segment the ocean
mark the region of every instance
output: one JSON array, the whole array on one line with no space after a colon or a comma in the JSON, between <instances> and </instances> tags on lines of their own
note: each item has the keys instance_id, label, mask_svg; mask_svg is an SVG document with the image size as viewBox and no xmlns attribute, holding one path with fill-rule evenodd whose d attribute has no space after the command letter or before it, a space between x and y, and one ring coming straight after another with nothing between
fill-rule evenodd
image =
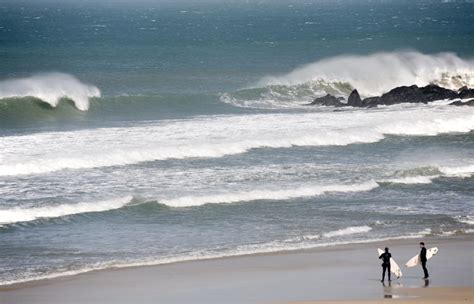
<instances>
[{"instance_id":1,"label":"ocean","mask_svg":"<svg viewBox=\"0 0 474 304\"><path fill-rule=\"evenodd\" d=\"M165 263L346 244L398 239L474 233L474 108L450 106L446 99L427 104L404 104L364 108L307 106L314 98L328 94L345 97L356 87L363 97L379 95L397 86L437 84L452 89L474 85L474 5L473 1L314 1L105 1L6 1L0 2L0 285L71 275L101 269Z\"/></svg>"}]
</instances>

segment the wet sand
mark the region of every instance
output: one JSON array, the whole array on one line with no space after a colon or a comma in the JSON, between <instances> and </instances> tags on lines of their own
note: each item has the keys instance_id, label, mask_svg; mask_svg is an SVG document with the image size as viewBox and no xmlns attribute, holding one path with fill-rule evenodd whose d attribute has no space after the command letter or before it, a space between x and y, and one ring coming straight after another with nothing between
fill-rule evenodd
<instances>
[{"instance_id":1,"label":"wet sand","mask_svg":"<svg viewBox=\"0 0 474 304\"><path fill-rule=\"evenodd\" d=\"M454 287L448 288L444 287L433 287L431 288L402 288L394 292L389 292L383 300L379 299L354 301L355 300L337 301L315 301L293 302L290 304L321 304L325 303L330 304L359 304L366 303L370 304L375 303L386 303L393 302L402 304L406 303L417 304L435 304L442 303L446 304L469 303L474 303L474 287Z\"/></svg>"},{"instance_id":2,"label":"wet sand","mask_svg":"<svg viewBox=\"0 0 474 304\"><path fill-rule=\"evenodd\" d=\"M420 267L406 269L403 264L419 251L418 239L411 239L362 244L336 246L300 251L253 255L152 266L97 271L73 276L0 287L0 303L199 303L377 303L389 301L402 303L472 303L474 280L473 269L474 235L424 238L428 247L439 247L439 254L427 263L431 278L428 282L420 278L423 274ZM389 246L393 256L405 273L402 278L384 286L380 283L381 269L376 248Z\"/></svg>"}]
</instances>

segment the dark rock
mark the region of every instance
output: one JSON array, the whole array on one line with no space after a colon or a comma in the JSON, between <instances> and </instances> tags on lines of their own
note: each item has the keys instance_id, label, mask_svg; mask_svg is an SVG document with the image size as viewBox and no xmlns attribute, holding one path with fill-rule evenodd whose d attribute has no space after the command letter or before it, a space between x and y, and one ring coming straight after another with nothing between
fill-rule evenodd
<instances>
[{"instance_id":1,"label":"dark rock","mask_svg":"<svg viewBox=\"0 0 474 304\"><path fill-rule=\"evenodd\" d=\"M341 98L337 98L329 94L323 97L317 98L310 105L316 105L340 107L346 106L359 107L375 107L379 105L391 105L403 103L427 103L438 100L451 99L463 99L474 98L474 90L467 87L464 87L456 91L448 89L432 84L423 87L419 87L415 85L397 87L380 96L366 98L362 100L357 90L353 90L349 96L347 104L342 102L341 103ZM465 103L458 101L451 103L453 105L466 105L471 106L472 100Z\"/></svg>"},{"instance_id":2,"label":"dark rock","mask_svg":"<svg viewBox=\"0 0 474 304\"><path fill-rule=\"evenodd\" d=\"M388 92L382 95L377 102L377 104L390 105L401 103L405 103L422 102L422 95L419 88L415 85L409 87L405 86L395 88Z\"/></svg>"},{"instance_id":3,"label":"dark rock","mask_svg":"<svg viewBox=\"0 0 474 304\"><path fill-rule=\"evenodd\" d=\"M450 105L459 106L469 106L474 107L474 99L471 99L467 101L462 102L464 101L457 101L450 103Z\"/></svg>"},{"instance_id":4,"label":"dark rock","mask_svg":"<svg viewBox=\"0 0 474 304\"><path fill-rule=\"evenodd\" d=\"M457 92L435 85L430 85L420 88L420 89L423 95L428 102L445 99L454 98L457 96Z\"/></svg>"},{"instance_id":5,"label":"dark rock","mask_svg":"<svg viewBox=\"0 0 474 304\"><path fill-rule=\"evenodd\" d=\"M344 99L340 97L338 98L332 95L328 94L326 96L320 97L313 100L313 102L311 102L311 106L312 105L331 106L338 107L346 106L347 105L343 103L340 101Z\"/></svg>"},{"instance_id":6,"label":"dark rock","mask_svg":"<svg viewBox=\"0 0 474 304\"><path fill-rule=\"evenodd\" d=\"M402 103L428 103L437 100L459 98L457 92L434 85L430 85L423 87L419 87L415 85L410 86L403 86L395 88L379 97L372 97L362 100L363 106L371 107L379 105L392 105Z\"/></svg>"},{"instance_id":7,"label":"dark rock","mask_svg":"<svg viewBox=\"0 0 474 304\"><path fill-rule=\"evenodd\" d=\"M368 97L370 98L365 98L362 102L365 107L375 107L377 106L380 99L380 97Z\"/></svg>"},{"instance_id":8,"label":"dark rock","mask_svg":"<svg viewBox=\"0 0 474 304\"><path fill-rule=\"evenodd\" d=\"M474 89L470 89L465 86L458 90L458 98L464 99L473 98L474 98Z\"/></svg>"},{"instance_id":9,"label":"dark rock","mask_svg":"<svg viewBox=\"0 0 474 304\"><path fill-rule=\"evenodd\" d=\"M347 104L348 106L359 107L363 107L364 105L364 104L357 90L355 89L354 89L349 96Z\"/></svg>"},{"instance_id":10,"label":"dark rock","mask_svg":"<svg viewBox=\"0 0 474 304\"><path fill-rule=\"evenodd\" d=\"M401 103L426 103L438 100L453 98L457 98L457 93L451 90L440 87L436 85L429 85L421 88L415 85L407 87L406 86L398 87L382 95L380 99L379 104L390 105Z\"/></svg>"}]
</instances>

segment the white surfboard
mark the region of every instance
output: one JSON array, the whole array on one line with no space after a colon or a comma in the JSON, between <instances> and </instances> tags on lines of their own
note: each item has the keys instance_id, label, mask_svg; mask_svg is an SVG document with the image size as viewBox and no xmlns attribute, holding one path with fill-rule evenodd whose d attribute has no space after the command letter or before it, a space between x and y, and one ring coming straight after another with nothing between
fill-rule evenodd
<instances>
[{"instance_id":1,"label":"white surfboard","mask_svg":"<svg viewBox=\"0 0 474 304\"><path fill-rule=\"evenodd\" d=\"M420 257L418 253L417 255L410 259L405 265L407 267L412 267L416 266L420 264ZM438 248L436 247L432 247L434 248L427 249L426 255L427 259L428 260L438 253Z\"/></svg>"},{"instance_id":2,"label":"white surfboard","mask_svg":"<svg viewBox=\"0 0 474 304\"><path fill-rule=\"evenodd\" d=\"M392 273L398 278L402 277L402 272L400 268L393 258L390 258L391 270ZM384 253L384 250L378 248L378 252L379 256Z\"/></svg>"}]
</instances>

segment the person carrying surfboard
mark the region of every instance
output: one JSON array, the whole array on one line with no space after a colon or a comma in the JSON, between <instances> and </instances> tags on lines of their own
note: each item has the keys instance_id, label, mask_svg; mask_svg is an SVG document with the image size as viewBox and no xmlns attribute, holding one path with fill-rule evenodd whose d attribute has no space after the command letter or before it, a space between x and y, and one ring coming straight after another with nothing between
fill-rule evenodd
<instances>
[{"instance_id":1,"label":"person carrying surfboard","mask_svg":"<svg viewBox=\"0 0 474 304\"><path fill-rule=\"evenodd\" d=\"M380 260L381 258L383 262L382 265L383 270L381 283L382 282L384 282L385 276L386 271L387 271L388 279L389 283L391 280L391 265L390 263L391 253L389 253L389 249L387 246L385 249L385 252L380 255L379 258Z\"/></svg>"},{"instance_id":2,"label":"person carrying surfboard","mask_svg":"<svg viewBox=\"0 0 474 304\"><path fill-rule=\"evenodd\" d=\"M429 277L428 271L426 267L427 257L427 250L425 247L425 246L424 242L420 242L421 251L419 256L423 271L424 271L424 279L428 279Z\"/></svg>"}]
</instances>

